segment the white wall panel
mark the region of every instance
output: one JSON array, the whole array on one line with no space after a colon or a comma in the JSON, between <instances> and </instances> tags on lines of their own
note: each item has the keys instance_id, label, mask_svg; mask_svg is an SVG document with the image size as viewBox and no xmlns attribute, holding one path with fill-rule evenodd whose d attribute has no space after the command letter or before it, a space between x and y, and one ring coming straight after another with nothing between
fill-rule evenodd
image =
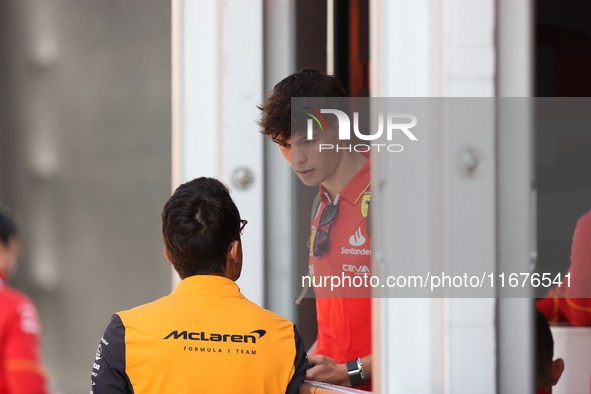
<instances>
[{"instance_id":1,"label":"white wall panel","mask_svg":"<svg viewBox=\"0 0 591 394\"><path fill-rule=\"evenodd\" d=\"M296 314L294 301L291 295L292 266L291 261L292 235L291 215L288 209L292 202L292 195L291 184L293 172L289 165L281 155L277 145L265 136L264 140L265 160L265 199L266 229L265 233L266 245L266 306L272 311L295 322ZM270 92L276 84L288 75L295 72L295 0L266 0L264 13L265 33L264 41L265 45L264 57L265 61L265 92Z\"/></svg>"},{"instance_id":2,"label":"white wall panel","mask_svg":"<svg viewBox=\"0 0 591 394\"><path fill-rule=\"evenodd\" d=\"M199 176L215 177L228 184L232 196L243 218L249 221L243 239L244 261L243 273L238 283L246 297L262 306L264 301L263 258L263 138L258 132L255 120L258 115L257 105L261 100L263 92L263 7L262 0L203 1L173 0L173 30L177 41L173 53L173 96L175 119L173 123L173 150L177 173L175 177L180 184ZM252 175L252 181L245 189L233 181L233 174L240 168L248 169Z\"/></svg>"},{"instance_id":3,"label":"white wall panel","mask_svg":"<svg viewBox=\"0 0 591 394\"><path fill-rule=\"evenodd\" d=\"M372 95L380 97L492 97L495 93L495 2L458 0L444 1L376 1L371 2ZM481 117L487 119L478 130L463 133L448 125L445 118L436 120L438 129L442 130L439 141L428 142L431 163L420 154L413 166L405 166L408 182L399 177L393 163L375 163L380 172L387 173L376 188L390 199L393 188L389 183L397 180L397 193L406 188L408 214L423 222L425 209L432 214L423 225L437 229L420 241L396 246L397 256L416 253L403 248L414 248L421 242L430 249L433 267L468 269L476 256L482 260L480 266L491 272L496 266L496 163L495 152L496 114L493 100ZM382 364L376 374L378 393L411 392L455 393L474 392L496 393L496 370L495 299L475 299L415 300L384 299L375 303L375 325L381 328L373 348ZM477 150L482 155L480 165L485 166L480 176L467 179L461 176L455 168L456 156L466 147ZM428 182L433 191L423 207L413 206L412 201L425 194L411 177ZM398 362L401 346L416 350L408 363ZM375 224L384 232L396 232L397 224L380 223L379 217ZM400 315L405 310L404 320L391 318ZM382 203L380 209L388 209L388 204ZM379 205L379 191L374 198Z\"/></svg>"}]
</instances>

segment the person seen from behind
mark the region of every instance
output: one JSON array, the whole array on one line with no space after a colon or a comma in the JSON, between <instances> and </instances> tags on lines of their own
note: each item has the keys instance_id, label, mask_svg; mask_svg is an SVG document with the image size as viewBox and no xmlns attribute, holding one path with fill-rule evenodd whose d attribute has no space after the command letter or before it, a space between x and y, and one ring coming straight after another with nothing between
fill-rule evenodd
<instances>
[{"instance_id":1,"label":"person seen from behind","mask_svg":"<svg viewBox=\"0 0 591 394\"><path fill-rule=\"evenodd\" d=\"M47 394L45 372L41 363L40 338L41 328L36 308L29 298L19 291L7 285L7 282L16 270L21 250L21 238L17 224L11 209L0 203L0 394Z\"/></svg>"},{"instance_id":2,"label":"person seen from behind","mask_svg":"<svg viewBox=\"0 0 591 394\"><path fill-rule=\"evenodd\" d=\"M547 293L546 297L537 301L537 308L541 310L549 321L555 322L564 321L571 323L576 326L591 326L591 210L579 218L575 227L571 249L570 264L568 271L568 277L562 276L561 283L551 288ZM551 279L556 280L553 276Z\"/></svg>"},{"instance_id":3,"label":"person seen from behind","mask_svg":"<svg viewBox=\"0 0 591 394\"><path fill-rule=\"evenodd\" d=\"M225 185L213 178L199 178L179 186L166 203L161 213L164 254L179 275L182 281L170 295L148 304L114 314L99 343L93 365L91 393L177 394L214 393L275 394L280 393L297 394L304 380L308 362L303 342L294 324L258 306L244 297L236 283L243 269L242 232L247 222L243 220Z\"/></svg>"},{"instance_id":4,"label":"person seen from behind","mask_svg":"<svg viewBox=\"0 0 591 394\"><path fill-rule=\"evenodd\" d=\"M535 381L537 389L537 394L552 394L552 387L556 385L564 370L565 365L563 360L560 358L553 360L554 354L554 343L551 331L548 323L543 313L536 308L535 315L535 322L536 326L535 337Z\"/></svg>"}]
</instances>

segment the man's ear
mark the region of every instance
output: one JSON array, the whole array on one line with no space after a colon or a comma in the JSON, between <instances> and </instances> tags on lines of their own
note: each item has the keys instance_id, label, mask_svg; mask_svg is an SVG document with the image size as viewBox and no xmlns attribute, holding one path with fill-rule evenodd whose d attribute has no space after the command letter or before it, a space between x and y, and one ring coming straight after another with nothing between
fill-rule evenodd
<instances>
[{"instance_id":1,"label":"man's ear","mask_svg":"<svg viewBox=\"0 0 591 394\"><path fill-rule=\"evenodd\" d=\"M4 273L7 269L8 257L7 246L2 242L0 242L0 272Z\"/></svg>"},{"instance_id":2,"label":"man's ear","mask_svg":"<svg viewBox=\"0 0 591 394\"><path fill-rule=\"evenodd\" d=\"M169 262L170 263L172 264L172 262L167 249L165 245L164 250L164 254L166 258Z\"/></svg>"},{"instance_id":3,"label":"man's ear","mask_svg":"<svg viewBox=\"0 0 591 394\"><path fill-rule=\"evenodd\" d=\"M20 239L17 237L12 237L7 244L0 242L0 270L6 277L8 279L15 274L17 268L20 252Z\"/></svg>"},{"instance_id":4,"label":"man's ear","mask_svg":"<svg viewBox=\"0 0 591 394\"><path fill-rule=\"evenodd\" d=\"M563 359L559 358L552 362L552 366L551 377L550 382L552 386L556 385L564 370L565 366Z\"/></svg>"},{"instance_id":5,"label":"man's ear","mask_svg":"<svg viewBox=\"0 0 591 394\"><path fill-rule=\"evenodd\" d=\"M240 241L238 240L236 240L232 242L229 252L230 256L231 259L235 261L238 259L239 249L241 248L239 247Z\"/></svg>"},{"instance_id":6,"label":"man's ear","mask_svg":"<svg viewBox=\"0 0 591 394\"><path fill-rule=\"evenodd\" d=\"M242 266L242 248L240 240L235 240L232 244L227 256L226 267L225 272L225 276L234 281L235 281L240 277Z\"/></svg>"}]
</instances>

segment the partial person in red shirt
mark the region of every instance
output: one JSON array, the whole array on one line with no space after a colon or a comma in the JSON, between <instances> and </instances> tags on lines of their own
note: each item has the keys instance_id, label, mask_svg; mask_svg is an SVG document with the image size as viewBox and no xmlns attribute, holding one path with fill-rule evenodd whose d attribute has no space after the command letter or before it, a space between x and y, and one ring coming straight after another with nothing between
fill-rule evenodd
<instances>
[{"instance_id":1,"label":"partial person in red shirt","mask_svg":"<svg viewBox=\"0 0 591 394\"><path fill-rule=\"evenodd\" d=\"M368 155L345 149L319 150L321 144L342 145L338 138L338 123L334 115L326 116L325 131L313 125L313 139L309 140L304 122L301 130L291 130L292 117L298 117L300 109L291 109L291 97L326 98L324 108L335 108L330 105L338 102L331 98L342 98L347 96L341 82L337 78L313 69L307 69L296 73L279 82L261 107L262 116L259 122L261 132L278 144L282 155L305 185L319 187L319 204L313 216L311 228L309 265L310 276L317 279L327 276L347 276L358 281L365 275L371 277L371 244L366 225L371 194L370 162ZM371 390L372 363L371 352L371 294L369 286L334 291L313 284L316 294L318 333L317 339L308 351L309 362L316 365L307 371L306 379Z\"/></svg>"},{"instance_id":2,"label":"partial person in red shirt","mask_svg":"<svg viewBox=\"0 0 591 394\"><path fill-rule=\"evenodd\" d=\"M47 394L45 374L40 359L39 339L40 331L40 325L36 309L32 302L23 294L18 291L7 286L5 282L15 270L20 252L20 239L15 221L9 208L0 204L0 394Z\"/></svg>"},{"instance_id":3,"label":"partial person in red shirt","mask_svg":"<svg viewBox=\"0 0 591 394\"><path fill-rule=\"evenodd\" d=\"M567 278L563 278L563 284L552 288L545 298L537 301L537 306L544 314L549 321L567 321L576 326L591 326L591 214L590 210L578 220L574 233L571 252L571 264L568 271L570 275L570 287Z\"/></svg>"},{"instance_id":4,"label":"partial person in red shirt","mask_svg":"<svg viewBox=\"0 0 591 394\"><path fill-rule=\"evenodd\" d=\"M554 343L551 331L548 323L545 317L540 311L536 309L535 314L535 367L535 381L537 389L537 394L551 394L553 386L557 384L564 370L565 366L564 361L560 358L553 360L553 355Z\"/></svg>"}]
</instances>

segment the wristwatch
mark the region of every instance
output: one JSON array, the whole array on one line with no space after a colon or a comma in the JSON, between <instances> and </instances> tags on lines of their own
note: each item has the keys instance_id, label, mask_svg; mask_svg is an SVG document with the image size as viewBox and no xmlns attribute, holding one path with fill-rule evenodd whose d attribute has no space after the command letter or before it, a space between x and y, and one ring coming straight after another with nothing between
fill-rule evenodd
<instances>
[{"instance_id":1,"label":"wristwatch","mask_svg":"<svg viewBox=\"0 0 591 394\"><path fill-rule=\"evenodd\" d=\"M346 365L351 385L351 387L356 387L361 385L366 386L365 375L363 368L360 358L356 358L356 359L352 361L346 362Z\"/></svg>"}]
</instances>

